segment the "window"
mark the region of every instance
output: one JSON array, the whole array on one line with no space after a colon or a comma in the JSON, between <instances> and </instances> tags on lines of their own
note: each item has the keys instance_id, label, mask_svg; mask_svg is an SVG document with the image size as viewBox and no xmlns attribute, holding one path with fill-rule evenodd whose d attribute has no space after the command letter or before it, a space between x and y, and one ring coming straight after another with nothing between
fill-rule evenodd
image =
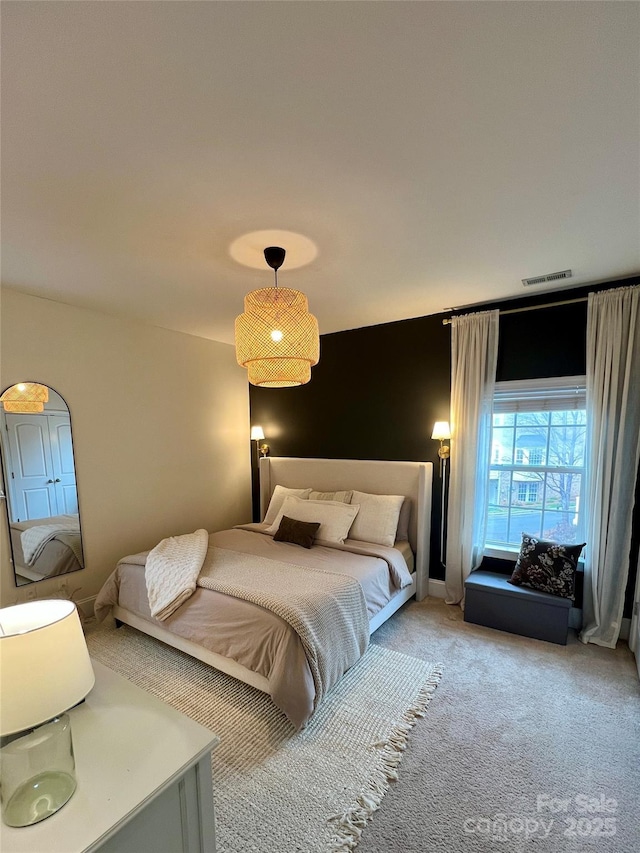
<instances>
[{"instance_id":1,"label":"window","mask_svg":"<svg viewBox=\"0 0 640 853\"><path fill-rule=\"evenodd\" d=\"M541 448L533 448L529 453L528 464L535 465L542 465L544 456L543 452Z\"/></svg>"},{"instance_id":2,"label":"window","mask_svg":"<svg viewBox=\"0 0 640 853\"><path fill-rule=\"evenodd\" d=\"M538 495L539 483L535 482L530 482L528 483L522 482L517 483L518 493L517 501L522 502L535 503L538 499Z\"/></svg>"},{"instance_id":3,"label":"window","mask_svg":"<svg viewBox=\"0 0 640 853\"><path fill-rule=\"evenodd\" d=\"M586 420L585 377L565 377L551 379L496 383L494 405L487 533L487 551L518 551L523 532L549 539L570 543L582 542L583 521L580 510L580 497L584 482Z\"/></svg>"}]
</instances>

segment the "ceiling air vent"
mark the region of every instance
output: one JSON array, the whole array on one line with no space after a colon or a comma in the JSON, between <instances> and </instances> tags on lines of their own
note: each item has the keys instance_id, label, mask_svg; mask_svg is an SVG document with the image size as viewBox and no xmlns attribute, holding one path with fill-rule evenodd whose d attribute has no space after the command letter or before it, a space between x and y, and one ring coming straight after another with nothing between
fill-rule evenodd
<instances>
[{"instance_id":1,"label":"ceiling air vent","mask_svg":"<svg viewBox=\"0 0 640 853\"><path fill-rule=\"evenodd\" d=\"M536 277L524 279L522 281L523 286L531 286L560 280L570 278L573 274L571 269Z\"/></svg>"}]
</instances>

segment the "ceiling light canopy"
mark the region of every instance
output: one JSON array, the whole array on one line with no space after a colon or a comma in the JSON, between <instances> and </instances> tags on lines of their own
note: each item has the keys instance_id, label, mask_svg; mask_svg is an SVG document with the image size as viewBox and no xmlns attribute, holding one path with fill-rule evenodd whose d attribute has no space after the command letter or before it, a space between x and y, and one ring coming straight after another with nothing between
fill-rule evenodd
<instances>
[{"instance_id":1,"label":"ceiling light canopy","mask_svg":"<svg viewBox=\"0 0 640 853\"><path fill-rule=\"evenodd\" d=\"M275 286L252 291L246 295L244 302L245 312L236 318L235 325L236 357L239 364L248 369L248 379L251 384L264 387L290 387L308 383L311 377L311 367L319 361L319 332L317 320L309 311L306 296L299 291L278 287L277 272L283 263L286 252L282 247L272 246L263 250L266 263L274 270Z\"/></svg>"}]
</instances>

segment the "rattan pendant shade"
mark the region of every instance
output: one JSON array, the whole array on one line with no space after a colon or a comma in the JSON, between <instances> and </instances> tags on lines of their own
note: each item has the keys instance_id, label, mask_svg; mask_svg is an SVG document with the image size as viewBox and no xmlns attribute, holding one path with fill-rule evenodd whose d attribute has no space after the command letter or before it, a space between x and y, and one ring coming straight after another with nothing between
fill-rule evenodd
<instances>
[{"instance_id":1,"label":"rattan pendant shade","mask_svg":"<svg viewBox=\"0 0 640 853\"><path fill-rule=\"evenodd\" d=\"M236 358L239 364L248 369L248 379L251 384L264 387L289 387L308 383L311 377L311 367L319 362L319 332L317 320L308 310L307 296L297 290L277 287L277 269L284 257L284 250L279 250L281 254L279 263L269 256L268 249L264 251L268 262L276 271L276 286L253 291L247 294L244 301L244 312L235 319Z\"/></svg>"},{"instance_id":2,"label":"rattan pendant shade","mask_svg":"<svg viewBox=\"0 0 640 853\"><path fill-rule=\"evenodd\" d=\"M9 387L0 397L5 411L12 413L40 413L44 411L44 403L48 401L49 396L47 387L38 383L25 382L17 384Z\"/></svg>"}]
</instances>

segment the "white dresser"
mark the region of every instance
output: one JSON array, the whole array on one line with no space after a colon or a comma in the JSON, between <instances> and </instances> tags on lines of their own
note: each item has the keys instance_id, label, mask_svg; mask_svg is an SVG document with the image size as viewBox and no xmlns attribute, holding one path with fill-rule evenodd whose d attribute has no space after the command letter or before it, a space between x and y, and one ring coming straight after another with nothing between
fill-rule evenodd
<instances>
[{"instance_id":1,"label":"white dresser","mask_svg":"<svg viewBox=\"0 0 640 853\"><path fill-rule=\"evenodd\" d=\"M84 702L70 712L78 786L72 798L58 813L31 827L11 828L2 823L0 830L0 848L3 853L149 853L215 853L215 832L210 754L220 740L213 733L134 685L100 663L93 661L97 683Z\"/></svg>"}]
</instances>

